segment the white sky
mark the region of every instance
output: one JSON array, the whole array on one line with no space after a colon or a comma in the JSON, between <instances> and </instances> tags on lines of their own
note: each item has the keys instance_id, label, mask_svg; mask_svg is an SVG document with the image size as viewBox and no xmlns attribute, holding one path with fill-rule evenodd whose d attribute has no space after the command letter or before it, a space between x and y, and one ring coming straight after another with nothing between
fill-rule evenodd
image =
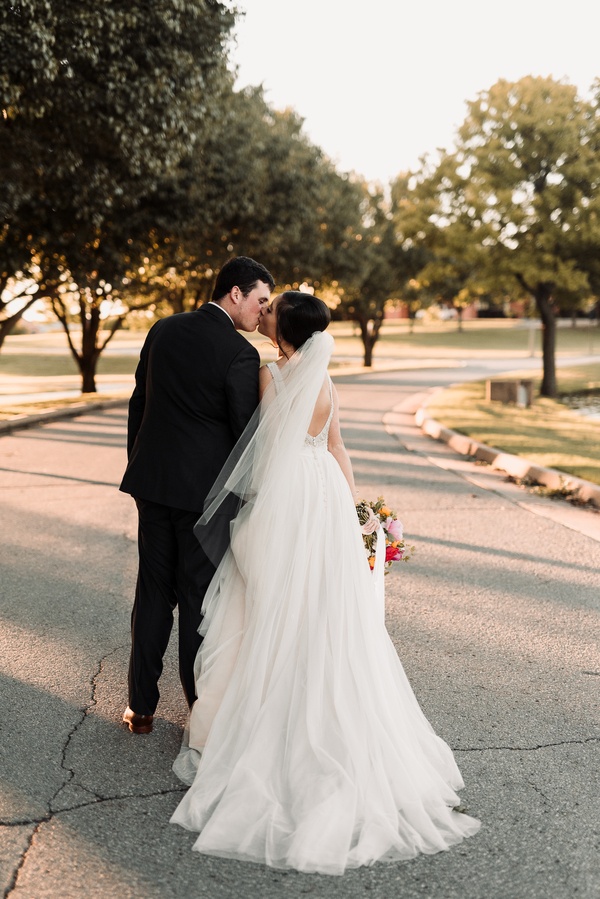
<instances>
[{"instance_id":1,"label":"white sky","mask_svg":"<svg viewBox=\"0 0 600 899\"><path fill-rule=\"evenodd\" d=\"M294 107L305 120L305 132L344 170L352 169L372 180L388 182L400 171L418 167L419 156L453 144L454 133L466 115L465 103L502 78L513 81L529 74L565 78L586 95L595 77L600 76L600 0L237 0L246 14L239 24L231 58L239 69L238 86L263 83L268 101L278 109Z\"/></svg>"}]
</instances>

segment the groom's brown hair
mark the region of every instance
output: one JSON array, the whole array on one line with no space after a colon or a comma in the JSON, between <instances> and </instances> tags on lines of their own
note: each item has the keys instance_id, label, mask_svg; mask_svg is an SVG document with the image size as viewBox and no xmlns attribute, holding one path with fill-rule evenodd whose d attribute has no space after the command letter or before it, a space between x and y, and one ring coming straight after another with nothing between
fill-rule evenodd
<instances>
[{"instance_id":1,"label":"groom's brown hair","mask_svg":"<svg viewBox=\"0 0 600 899\"><path fill-rule=\"evenodd\" d=\"M261 264L249 257L239 256L231 259L226 262L218 273L211 298L212 301L218 301L228 294L236 285L243 293L246 297L259 281L267 283L272 291L275 286L274 279L268 270Z\"/></svg>"}]
</instances>

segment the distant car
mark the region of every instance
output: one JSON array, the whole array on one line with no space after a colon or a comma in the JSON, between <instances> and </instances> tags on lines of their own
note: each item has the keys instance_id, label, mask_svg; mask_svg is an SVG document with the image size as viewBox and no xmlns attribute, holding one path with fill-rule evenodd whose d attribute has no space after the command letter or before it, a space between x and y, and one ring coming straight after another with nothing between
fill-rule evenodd
<instances>
[{"instance_id":1,"label":"distant car","mask_svg":"<svg viewBox=\"0 0 600 899\"><path fill-rule=\"evenodd\" d=\"M457 312L453 307L440 306L436 304L423 309L419 309L416 313L414 318L421 320L425 319L433 321L445 321L452 320L457 318Z\"/></svg>"},{"instance_id":2,"label":"distant car","mask_svg":"<svg viewBox=\"0 0 600 899\"><path fill-rule=\"evenodd\" d=\"M444 321L457 319L458 313L456 309L452 307L447 307L441 306L438 313L440 319Z\"/></svg>"}]
</instances>

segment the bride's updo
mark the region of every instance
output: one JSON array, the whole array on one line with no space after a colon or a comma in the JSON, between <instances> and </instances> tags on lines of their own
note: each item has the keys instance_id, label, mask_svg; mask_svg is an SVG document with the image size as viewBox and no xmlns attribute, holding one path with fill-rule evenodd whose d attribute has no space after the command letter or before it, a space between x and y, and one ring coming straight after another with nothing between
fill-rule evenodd
<instances>
[{"instance_id":1,"label":"bride's updo","mask_svg":"<svg viewBox=\"0 0 600 899\"><path fill-rule=\"evenodd\" d=\"M276 323L277 344L284 342L292 345L296 351L300 347L316 332L325 330L331 322L331 313L326 304L316 296L299 291L290 290L282 293L278 299Z\"/></svg>"}]
</instances>

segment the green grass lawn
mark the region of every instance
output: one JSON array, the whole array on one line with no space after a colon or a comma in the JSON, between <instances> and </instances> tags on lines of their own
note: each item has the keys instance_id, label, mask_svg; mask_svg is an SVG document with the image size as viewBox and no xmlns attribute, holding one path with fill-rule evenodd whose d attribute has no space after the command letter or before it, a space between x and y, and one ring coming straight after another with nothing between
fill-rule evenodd
<instances>
[{"instance_id":1,"label":"green grass lawn","mask_svg":"<svg viewBox=\"0 0 600 899\"><path fill-rule=\"evenodd\" d=\"M442 351L444 355L457 355L475 357L514 354L529 356L532 349L536 355L541 355L541 334L538 327L532 332L530 325L519 320L472 320L464 323L462 332L457 330L457 323L443 323L424 326L416 325L413 334L409 332L407 324L386 323L382 332L381 350L387 349L391 345L402 346L409 350L428 351ZM590 355L600 352L600 328L587 325L574 328L566 323L557 329L557 354Z\"/></svg>"},{"instance_id":2,"label":"green grass lawn","mask_svg":"<svg viewBox=\"0 0 600 899\"><path fill-rule=\"evenodd\" d=\"M388 320L384 325L374 351L374 363L388 364L395 361L456 358L529 357L532 349L540 357L540 333L536 331L532 344L529 326L518 320L477 320L465 322L461 333L455 322L416 324L411 333L408 321ZM65 336L61 331L44 334L8 336L0 354L0 375L48 377L77 374L77 366L67 348ZM134 373L145 332L119 331L99 359L98 375L126 375ZM581 325L574 329L567 323L557 331L557 355L590 355L600 352L600 328ZM334 364L361 364L363 349L357 326L350 323L333 322L329 329L335 339ZM249 338L266 361L276 357L265 337L252 333Z\"/></svg>"},{"instance_id":3,"label":"green grass lawn","mask_svg":"<svg viewBox=\"0 0 600 899\"><path fill-rule=\"evenodd\" d=\"M445 426L506 452L523 456L540 465L557 469L600 485L600 422L575 413L559 401L536 397L531 407L524 409L496 402L485 402L485 382L481 381L458 385L436 393L427 404L428 413ZM560 390L564 393L576 393L582 391L600 392L600 364L560 368L559 377ZM534 391L538 392L542 373L514 372L509 377L530 377L534 382Z\"/></svg>"}]
</instances>

